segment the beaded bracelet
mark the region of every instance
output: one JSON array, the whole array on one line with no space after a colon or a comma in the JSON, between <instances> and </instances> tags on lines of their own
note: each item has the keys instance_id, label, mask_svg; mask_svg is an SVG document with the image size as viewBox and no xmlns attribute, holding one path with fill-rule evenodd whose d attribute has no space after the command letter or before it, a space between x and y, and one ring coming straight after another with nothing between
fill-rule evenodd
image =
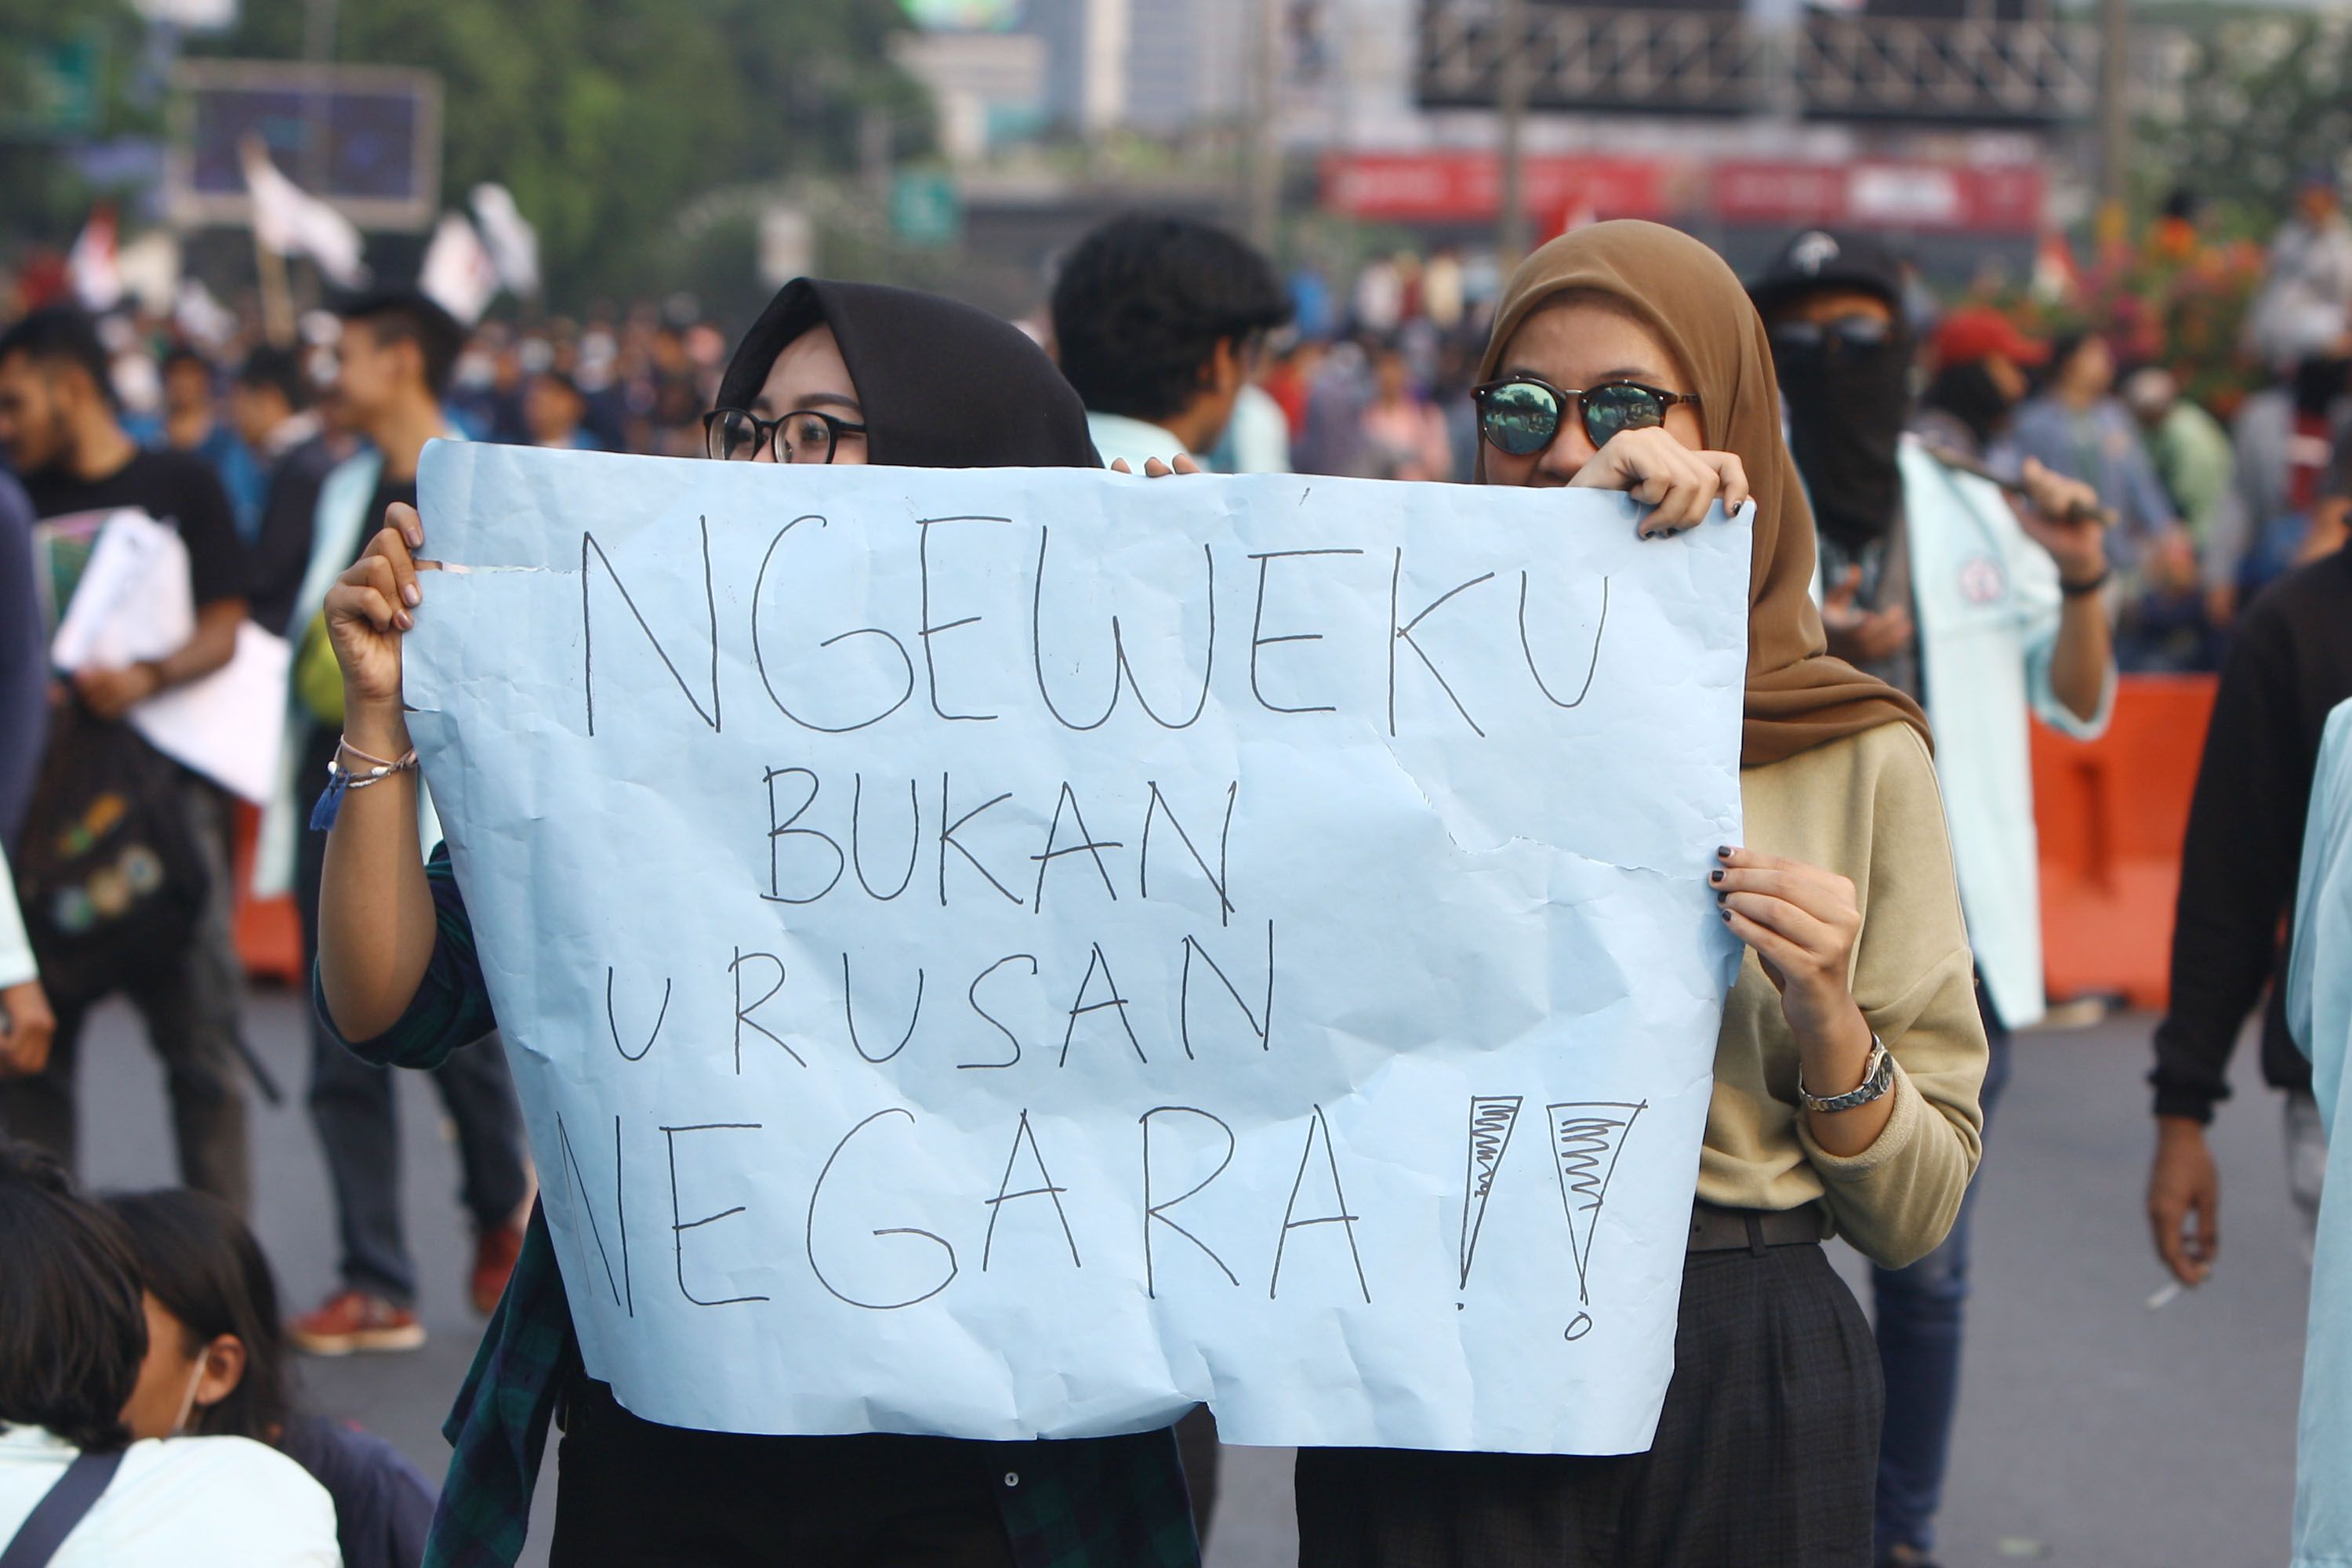
<instances>
[{"instance_id":1,"label":"beaded bracelet","mask_svg":"<svg viewBox=\"0 0 2352 1568\"><path fill-rule=\"evenodd\" d=\"M338 747L327 764L329 783L310 814L310 826L312 831L330 831L337 819L344 794L381 783L399 773L417 770L418 758L413 747L397 759L383 759L353 746L346 738L339 738ZM369 765L362 771L354 771L342 764L345 752Z\"/></svg>"}]
</instances>

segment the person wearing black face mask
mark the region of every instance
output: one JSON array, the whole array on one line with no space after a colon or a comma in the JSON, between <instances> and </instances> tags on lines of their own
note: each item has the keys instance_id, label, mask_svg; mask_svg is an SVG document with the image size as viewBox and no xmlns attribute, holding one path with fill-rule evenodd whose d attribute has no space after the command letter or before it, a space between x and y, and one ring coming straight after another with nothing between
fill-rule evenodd
<instances>
[{"instance_id":1,"label":"person wearing black face mask","mask_svg":"<svg viewBox=\"0 0 2352 1568\"><path fill-rule=\"evenodd\" d=\"M2031 350L2004 321L2001 341L1972 344L1987 325L1969 312L1938 335L1948 403L1911 436L1913 344L1901 321L1901 282L1893 258L1867 238L1811 231L1794 237L1750 291L1769 331L1791 447L1818 518L1822 613L1832 651L1917 696L1929 716L1991 1058L1980 1097L1988 1128L2009 1068L2009 1030L2038 1022L2044 1009L2026 713L2085 739L2105 729L2115 674L2101 588L2108 575L2092 489L2029 461L2023 504L1945 459L1972 456L1996 430L2014 395L1999 373ZM1877 1559L1905 1568L1928 1564L1957 1394L1972 1194L1944 1244L1903 1270L1874 1269L1877 1336L1886 1393L1876 1492Z\"/></svg>"},{"instance_id":2,"label":"person wearing black face mask","mask_svg":"<svg viewBox=\"0 0 2352 1568\"><path fill-rule=\"evenodd\" d=\"M2007 433L2015 412L2031 390L2028 368L2047 363L2048 347L2026 336L2000 310L1990 306L1965 306L1950 311L1937 322L1928 352L1936 368L1927 380L1912 428L1929 446L1969 458L1981 458Z\"/></svg>"}]
</instances>

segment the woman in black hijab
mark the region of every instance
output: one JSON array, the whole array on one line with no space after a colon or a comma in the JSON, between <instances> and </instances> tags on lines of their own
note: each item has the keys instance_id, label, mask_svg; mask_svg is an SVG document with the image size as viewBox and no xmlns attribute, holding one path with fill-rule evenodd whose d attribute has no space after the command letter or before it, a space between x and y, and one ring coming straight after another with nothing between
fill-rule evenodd
<instances>
[{"instance_id":1,"label":"woman in black hijab","mask_svg":"<svg viewBox=\"0 0 2352 1568\"><path fill-rule=\"evenodd\" d=\"M880 285L802 279L780 290L748 332L726 368L706 430L711 457L772 460L863 462L922 468L1100 467L1077 396L1042 350L1017 329L992 316L938 296ZM789 452L757 438L767 421L803 414L786 427Z\"/></svg>"},{"instance_id":2,"label":"woman in black hijab","mask_svg":"<svg viewBox=\"0 0 2352 1568\"><path fill-rule=\"evenodd\" d=\"M548 1229L535 1208L520 1260L447 1428L457 1447L427 1547L429 1563L511 1563L521 1547L548 1419L562 1404L564 1425L551 1563L859 1563L879 1568L1198 1568L1198 1550L1175 1446L1168 1431L1062 1442L992 1443L916 1436L754 1436L671 1428L632 1415L583 1371ZM942 298L873 285L800 279L778 293L732 357L705 429L710 455L738 460L872 463L923 467L1099 467L1078 399L1043 352L1012 326ZM445 851L421 862L413 772L343 795L327 853L321 899L319 993L325 1016L357 1054L386 1065L428 1068L495 1025L466 911ZM327 597L327 620L345 683L345 747L352 759L409 754L401 701L401 640L424 594L413 554L425 541L416 511L395 505L366 553Z\"/></svg>"}]
</instances>

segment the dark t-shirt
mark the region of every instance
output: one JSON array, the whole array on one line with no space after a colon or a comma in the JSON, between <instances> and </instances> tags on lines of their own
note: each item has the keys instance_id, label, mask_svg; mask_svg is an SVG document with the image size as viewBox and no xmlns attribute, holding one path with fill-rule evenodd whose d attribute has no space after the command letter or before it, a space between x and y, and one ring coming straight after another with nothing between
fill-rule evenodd
<instances>
[{"instance_id":1,"label":"dark t-shirt","mask_svg":"<svg viewBox=\"0 0 2352 1568\"><path fill-rule=\"evenodd\" d=\"M128 508L142 510L158 521L175 526L189 554L193 600L198 607L219 600L244 597L247 588L247 564L244 547L236 533L231 504L215 473L200 457L174 450L142 450L111 475L91 482L54 471L28 476L23 481L37 516L43 519Z\"/></svg>"},{"instance_id":2,"label":"dark t-shirt","mask_svg":"<svg viewBox=\"0 0 2352 1568\"><path fill-rule=\"evenodd\" d=\"M259 526L250 552L249 617L257 625L280 635L296 636L300 631L287 625L308 569L317 503L324 480L336 464L333 455L322 439L313 437L287 451L269 471Z\"/></svg>"},{"instance_id":3,"label":"dark t-shirt","mask_svg":"<svg viewBox=\"0 0 2352 1568\"><path fill-rule=\"evenodd\" d=\"M2268 986L2261 1047L2264 1079L2275 1088L2309 1091L2312 1068L2288 1033L2283 997L2305 823L2322 734L2330 711L2352 695L2352 547L2296 569L2270 585L2244 610L2221 672L2183 841L2170 962L2168 1014L2156 1030L2155 1113L2208 1119L2215 1103L2229 1097L2228 1068L2242 1026Z\"/></svg>"},{"instance_id":4,"label":"dark t-shirt","mask_svg":"<svg viewBox=\"0 0 2352 1568\"><path fill-rule=\"evenodd\" d=\"M363 554L367 545L385 525L385 512L391 504L403 503L414 507L417 504L418 491L414 475L403 480L385 475L381 478L371 500L359 537L359 547L354 555Z\"/></svg>"},{"instance_id":5,"label":"dark t-shirt","mask_svg":"<svg viewBox=\"0 0 2352 1568\"><path fill-rule=\"evenodd\" d=\"M335 1506L339 1542L345 1568L418 1568L436 1498L433 1488L405 1458L384 1439L345 1424L306 1414L290 1419L278 1446L327 1489Z\"/></svg>"}]
</instances>

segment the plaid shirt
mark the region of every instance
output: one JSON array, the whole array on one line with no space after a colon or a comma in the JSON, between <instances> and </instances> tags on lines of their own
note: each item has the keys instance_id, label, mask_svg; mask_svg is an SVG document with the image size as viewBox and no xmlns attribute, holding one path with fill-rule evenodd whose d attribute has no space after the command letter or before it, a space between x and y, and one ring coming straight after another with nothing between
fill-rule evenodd
<instances>
[{"instance_id":1,"label":"plaid shirt","mask_svg":"<svg viewBox=\"0 0 2352 1568\"><path fill-rule=\"evenodd\" d=\"M550 1232L535 1205L518 1262L443 1430L454 1451L429 1537L424 1568L510 1568L521 1551L548 1426L568 1379L580 1366L579 1351ZM999 1451L989 1462L1013 1560L1019 1568L1197 1568L1200 1560L1185 1483L1171 1430L1108 1438L978 1445ZM429 1068L496 1027L467 911L445 848L426 867L439 925L426 975L405 1013L387 1033L370 1041L344 1043L362 1058L384 1066Z\"/></svg>"}]
</instances>

